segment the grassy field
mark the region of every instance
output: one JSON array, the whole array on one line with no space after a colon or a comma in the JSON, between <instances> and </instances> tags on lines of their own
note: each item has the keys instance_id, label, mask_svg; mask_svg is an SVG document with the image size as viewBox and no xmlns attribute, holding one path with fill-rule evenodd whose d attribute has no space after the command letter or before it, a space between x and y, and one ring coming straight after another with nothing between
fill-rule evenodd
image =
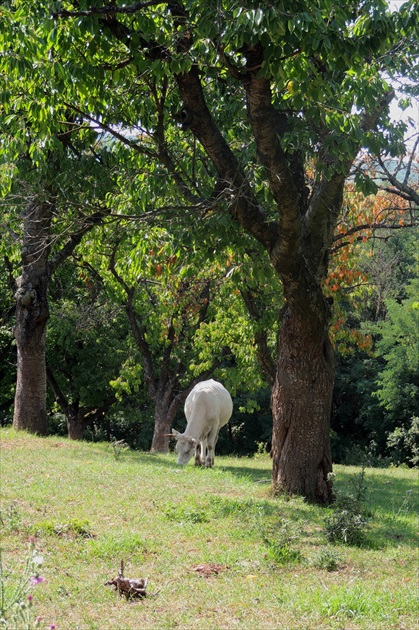
<instances>
[{"instance_id":1,"label":"grassy field","mask_svg":"<svg viewBox=\"0 0 419 630\"><path fill-rule=\"evenodd\" d=\"M417 627L418 610L417 539L417 471L402 469L367 469L365 478L368 527L364 539L355 546L328 540L325 523L337 510L308 505L300 498L270 496L270 459L264 455L247 458L216 457L215 469L178 468L174 455L161 456L129 451L118 452L109 445L71 442L60 438L39 438L1 428L1 492L0 515L4 591L9 600L23 570L31 535L44 562L39 572L46 581L31 588L34 615L42 617L39 628L55 626L57 630L206 629L331 629L412 630ZM117 576L121 558L125 563L125 577L148 578L147 598L132 602L122 598L105 582ZM335 487L340 495L358 492L361 485L360 468L335 466Z\"/></svg>"}]
</instances>

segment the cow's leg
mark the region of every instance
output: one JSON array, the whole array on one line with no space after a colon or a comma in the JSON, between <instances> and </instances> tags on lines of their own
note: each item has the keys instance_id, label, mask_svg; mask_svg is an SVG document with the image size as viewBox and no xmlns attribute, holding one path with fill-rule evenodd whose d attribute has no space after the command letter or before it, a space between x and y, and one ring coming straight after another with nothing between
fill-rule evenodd
<instances>
[{"instance_id":1,"label":"cow's leg","mask_svg":"<svg viewBox=\"0 0 419 630\"><path fill-rule=\"evenodd\" d=\"M205 459L205 466L210 468L214 465L215 445L217 441L218 435L218 427L213 427L210 432L208 436L207 451Z\"/></svg>"},{"instance_id":2,"label":"cow's leg","mask_svg":"<svg viewBox=\"0 0 419 630\"><path fill-rule=\"evenodd\" d=\"M200 466L202 465L201 460L201 442L198 442L196 446L195 453L195 466Z\"/></svg>"},{"instance_id":3,"label":"cow's leg","mask_svg":"<svg viewBox=\"0 0 419 630\"><path fill-rule=\"evenodd\" d=\"M201 457L200 462L201 460L201 465L204 466L206 462L207 450L207 438L206 438L202 440L201 445Z\"/></svg>"},{"instance_id":4,"label":"cow's leg","mask_svg":"<svg viewBox=\"0 0 419 630\"><path fill-rule=\"evenodd\" d=\"M201 441L197 444L195 451L195 465L198 466L204 466L205 462L207 446L206 448L206 439Z\"/></svg>"}]
</instances>

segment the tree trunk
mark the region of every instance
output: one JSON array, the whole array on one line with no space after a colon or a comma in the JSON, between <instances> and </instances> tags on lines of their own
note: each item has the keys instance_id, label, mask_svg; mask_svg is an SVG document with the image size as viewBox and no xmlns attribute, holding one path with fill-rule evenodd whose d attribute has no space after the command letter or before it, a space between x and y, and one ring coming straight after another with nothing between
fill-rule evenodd
<instances>
[{"instance_id":1,"label":"tree trunk","mask_svg":"<svg viewBox=\"0 0 419 630\"><path fill-rule=\"evenodd\" d=\"M166 437L170 430L173 420L180 405L180 403L174 406L172 401L169 408L164 404L156 404L154 418L154 430L151 448L151 452L167 453L169 450L169 437Z\"/></svg>"},{"instance_id":2,"label":"tree trunk","mask_svg":"<svg viewBox=\"0 0 419 630\"><path fill-rule=\"evenodd\" d=\"M77 404L75 405L71 405L66 408L65 413L67 420L68 435L69 439L76 440L82 440L87 423L83 407L80 409Z\"/></svg>"},{"instance_id":3,"label":"tree trunk","mask_svg":"<svg viewBox=\"0 0 419 630\"><path fill-rule=\"evenodd\" d=\"M304 496L311 502L328 504L333 500L332 485L328 477L332 469L330 441L330 419L335 366L333 351L328 335L326 322L320 322L312 313L297 311L288 306L283 317L278 348L277 374L272 393L273 433L272 455L273 459L273 482L275 490ZM316 318L317 326L312 324Z\"/></svg>"},{"instance_id":4,"label":"tree trunk","mask_svg":"<svg viewBox=\"0 0 419 630\"><path fill-rule=\"evenodd\" d=\"M25 430L45 436L48 432L46 404L46 364L45 357L46 327L49 314L47 299L47 290L49 279L48 259L49 249L49 234L51 215L51 204L33 199L26 208L24 219L24 232L22 252L22 275L17 279L16 306L16 321L14 332L17 345L17 378L13 425L16 430Z\"/></svg>"}]
</instances>

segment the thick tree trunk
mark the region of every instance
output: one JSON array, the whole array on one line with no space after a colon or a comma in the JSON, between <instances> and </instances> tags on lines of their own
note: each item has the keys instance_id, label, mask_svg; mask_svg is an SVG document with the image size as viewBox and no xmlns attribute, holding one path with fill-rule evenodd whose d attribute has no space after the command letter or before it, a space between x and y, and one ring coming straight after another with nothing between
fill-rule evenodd
<instances>
[{"instance_id":1,"label":"thick tree trunk","mask_svg":"<svg viewBox=\"0 0 419 630\"><path fill-rule=\"evenodd\" d=\"M168 422L165 416L161 416L156 412L154 417L155 421L154 426L154 431L153 435L151 448L151 452L167 453L169 450L169 440L170 438L165 435L169 433L171 425L171 420Z\"/></svg>"},{"instance_id":2,"label":"thick tree trunk","mask_svg":"<svg viewBox=\"0 0 419 630\"><path fill-rule=\"evenodd\" d=\"M180 402L174 405L173 400L169 399L170 405L156 403L154 418L155 421L154 426L154 430L151 448L151 452L167 453L169 450L169 438L167 435L170 431L173 420L180 405Z\"/></svg>"},{"instance_id":3,"label":"thick tree trunk","mask_svg":"<svg viewBox=\"0 0 419 630\"><path fill-rule=\"evenodd\" d=\"M47 290L49 279L48 261L49 247L48 241L51 216L51 205L34 200L27 206L24 218L24 235L22 251L22 275L17 279L16 306L16 323L14 330L17 346L17 378L13 425L16 430L26 430L46 436L48 430L46 403L46 368L45 353L46 327L49 314L47 299Z\"/></svg>"},{"instance_id":4,"label":"thick tree trunk","mask_svg":"<svg viewBox=\"0 0 419 630\"><path fill-rule=\"evenodd\" d=\"M72 409L70 406L66 411L68 434L69 439L76 440L82 440L87 423L83 410Z\"/></svg>"},{"instance_id":5,"label":"thick tree trunk","mask_svg":"<svg viewBox=\"0 0 419 630\"><path fill-rule=\"evenodd\" d=\"M283 317L279 342L278 353L277 376L272 391L273 437L272 453L273 461L273 482L275 490L305 496L309 501L327 504L333 500L332 485L327 476L332 470L330 442L330 418L334 377L334 356L327 332L327 325L317 320L317 326L313 325L315 318L313 314L298 312L288 306Z\"/></svg>"}]
</instances>

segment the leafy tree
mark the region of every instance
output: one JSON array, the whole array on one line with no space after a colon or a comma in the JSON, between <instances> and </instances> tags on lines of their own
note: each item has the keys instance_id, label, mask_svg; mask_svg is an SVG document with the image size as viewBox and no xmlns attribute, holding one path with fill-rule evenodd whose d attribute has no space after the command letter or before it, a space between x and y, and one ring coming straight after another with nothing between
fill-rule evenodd
<instances>
[{"instance_id":1,"label":"leafy tree","mask_svg":"<svg viewBox=\"0 0 419 630\"><path fill-rule=\"evenodd\" d=\"M376 380L377 386L376 395L383 410L388 433L398 427L406 426L416 413L419 406L419 304L418 300L419 290L419 277L410 282L407 288L407 298L401 301L393 300L387 300L387 315L385 320L377 323L373 328L374 333L380 335L377 344L377 354L384 360L385 365L378 375Z\"/></svg>"},{"instance_id":2,"label":"leafy tree","mask_svg":"<svg viewBox=\"0 0 419 630\"><path fill-rule=\"evenodd\" d=\"M417 378L408 366L412 363L402 357L404 342L402 331L409 331L410 344L414 354L417 334L414 318L408 305L414 296L413 288L417 282L417 235L413 232L405 231L393 233L391 237L379 230L374 238L357 246L352 262L353 276L362 278L361 282L356 281L353 287L343 285L335 294L339 308L339 316L334 325L333 333L338 341L338 366L335 387L332 426L334 431L333 452L338 461L354 462L359 460L359 454L366 451L372 460L378 462L394 461L392 450L386 447L391 431L403 433L408 430L416 402L405 395L410 382ZM380 392L384 381L388 381L387 400L385 404ZM399 325L393 323L393 309ZM398 408L393 414L386 406ZM400 312L404 313L405 320L402 324ZM387 355L393 358L387 363ZM399 358L398 368L395 358Z\"/></svg>"},{"instance_id":3,"label":"leafy tree","mask_svg":"<svg viewBox=\"0 0 419 630\"><path fill-rule=\"evenodd\" d=\"M219 251L216 257L208 261L198 247L189 247L187 233L179 232L172 236L167 230L151 225L131 225L128 231L123 220L119 226L103 229L100 239L96 239L96 246L85 252L85 259L100 277L110 296L126 313L133 338L137 347L139 367L135 362L127 363L122 374L112 382L117 391L130 393L138 388L141 381L145 382L149 398L154 403L154 433L150 449L160 452L168 450L168 432L179 408L194 385L216 373L233 391L248 379L253 384L248 389L254 389L260 381L253 351L248 339L252 333L244 311L238 308L239 299L232 291L228 268L231 263L229 254Z\"/></svg>"},{"instance_id":4,"label":"leafy tree","mask_svg":"<svg viewBox=\"0 0 419 630\"><path fill-rule=\"evenodd\" d=\"M39 182L32 181L30 189L24 192L21 260L21 274L16 280L16 321L14 332L17 345L17 378L14 409L14 428L19 429L26 429L45 435L48 430L46 402L47 375L45 358L46 346L46 327L49 316L49 310L47 293L51 277L57 268L74 250L86 232L90 231L102 217L102 212L92 213L86 217L81 217L75 230L70 227L76 215L64 217L70 231L68 236L60 231L64 228L59 222L62 205L67 206L69 200L58 187L58 178L63 187L62 169L64 164L70 168L64 153L60 157L60 166L54 166L43 173ZM47 176L51 177L51 183L45 184ZM74 164L70 164L74 173Z\"/></svg>"},{"instance_id":5,"label":"leafy tree","mask_svg":"<svg viewBox=\"0 0 419 630\"><path fill-rule=\"evenodd\" d=\"M62 112L71 111L115 137L115 152L122 158L131 149L130 161L147 158L151 171L137 190L131 181L126 186L145 210L164 188L175 190L184 198L184 211L195 224L204 220L207 230L218 230L220 216L225 217L233 246L244 233L258 243L249 256L255 261L264 249L283 287L285 304L280 314L280 334L272 392L273 430L273 480L275 488L302 494L312 501L327 502L332 498L329 426L334 376L334 358L328 332L332 309L322 290L342 205L344 183L361 148L399 156L403 151L403 127L390 124L387 107L395 95L387 77L417 74L418 30L413 1L405 3L399 12L390 13L386 1L338 3L323 0L282 3L242 4L192 1L119 5L61 2L54 5L52 17L50 3L13 0L2 9L8 27L5 34L9 54L2 58L2 71L23 75L32 105L25 110L32 125L51 141L51 129ZM35 156L40 147L32 142L30 149Z\"/></svg>"},{"instance_id":6,"label":"leafy tree","mask_svg":"<svg viewBox=\"0 0 419 630\"><path fill-rule=\"evenodd\" d=\"M126 345L127 325L121 313L107 300L102 286L88 268L81 267L68 261L66 265L61 267L54 276L50 292L50 317L47 350L47 377L54 403L49 405L53 412L58 412L65 415L69 438L80 439L84 436L87 426L101 427L104 417L116 401L115 393L109 383L118 376L122 364L126 357Z\"/></svg>"}]
</instances>

